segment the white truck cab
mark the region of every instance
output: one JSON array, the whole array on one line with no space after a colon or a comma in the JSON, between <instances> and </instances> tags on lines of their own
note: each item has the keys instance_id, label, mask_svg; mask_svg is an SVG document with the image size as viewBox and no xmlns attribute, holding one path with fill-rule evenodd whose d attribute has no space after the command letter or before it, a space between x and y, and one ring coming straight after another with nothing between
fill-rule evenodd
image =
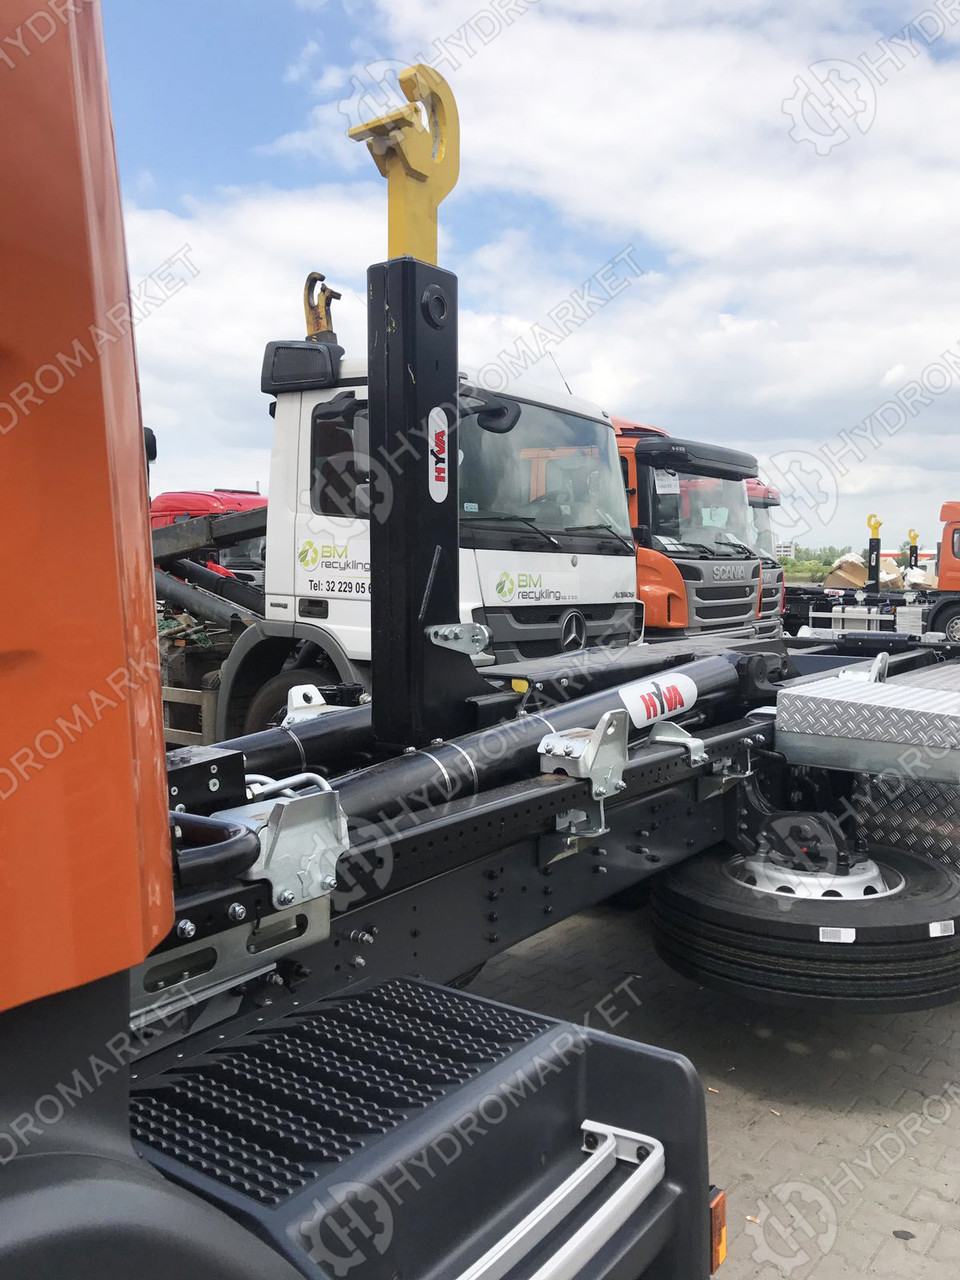
<instances>
[{"instance_id":1,"label":"white truck cab","mask_svg":"<svg viewBox=\"0 0 960 1280\"><path fill-rule=\"evenodd\" d=\"M476 409L490 398L464 372L460 378L461 423L455 437L460 456L461 620L483 622L491 631L490 645L477 659L480 665L537 657L598 643L627 644L638 632L632 538L613 428L607 414L593 403L518 383L496 396L497 401L515 401L520 412L509 430L482 428ZM416 463L417 440L402 457L371 458L367 430L366 361L339 360L333 385L283 390L277 380L263 382L276 396L269 494L265 588L265 618L317 643L341 680L367 682L370 658L370 505L392 500L391 476L402 466Z\"/></svg>"}]
</instances>

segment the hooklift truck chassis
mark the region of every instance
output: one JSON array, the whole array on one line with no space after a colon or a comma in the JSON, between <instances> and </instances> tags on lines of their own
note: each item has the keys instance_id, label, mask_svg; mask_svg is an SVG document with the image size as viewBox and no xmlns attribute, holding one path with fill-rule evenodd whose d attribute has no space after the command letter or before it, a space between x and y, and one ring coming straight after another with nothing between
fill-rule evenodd
<instances>
[{"instance_id":1,"label":"hooklift truck chassis","mask_svg":"<svg viewBox=\"0 0 960 1280\"><path fill-rule=\"evenodd\" d=\"M332 871L314 883L315 862L346 839L330 789L288 796L304 779L283 786L263 822L178 813L171 874L159 764L160 704L149 687L128 682L131 693L89 734L5 800L3 868L8 913L0 947L3 981L0 1021L0 1274L7 1280L136 1276L142 1280L278 1280L304 1276L449 1280L705 1277L712 1266L703 1101L693 1070L682 1058L408 979L362 984L348 958L364 938L343 938L340 994L324 1001L308 985L309 930L328 934ZM73 512L99 554L97 582L28 592L30 633L5 642L0 669L9 732L28 742L104 678L104 655L127 661L153 647L145 491L130 336L4 443L17 483L7 506L34 553L44 545L39 483L49 497L51 455L64 485L87 478ZM19 75L19 126L3 137L11 184L0 217L3 243L14 245L4 348L24 378L67 332L83 332L124 293L120 215L97 8L83 6ZM415 745L452 728L477 691L468 657L434 646L425 654L424 626L455 596L442 580L456 571L438 519L434 557L394 585L408 604L418 589L421 611L379 618L414 695L380 700L373 740ZM428 385L426 329L452 279L438 273L427 309L422 263L389 263L370 278L401 281L373 332L371 394L415 424L406 357ZM203 779L203 796L250 810L235 751L171 764L170 792ZM580 832L601 819L602 780L615 784L621 752L608 760L594 741L589 784L572 784L586 811L567 828L544 859L579 850ZM483 825L502 842L505 817L523 819L502 799L497 817L486 795L461 861L462 892L475 876L492 896L502 874L478 857ZM138 1007L131 1031L129 973L154 947L149 1008ZM436 407L454 403L455 343L438 358ZM210 930L210 945L191 973L175 944ZM438 915L417 926L419 899L403 922L438 950ZM599 884L593 860L577 858L577 878ZM219 996L195 982L214 970L223 981ZM408 910L395 893L386 920ZM45 892L37 895L37 860L45 866ZM228 936L239 943L224 977ZM431 892L415 869L410 891ZM273 959L289 942L290 969ZM723 1256L719 1217L712 1259ZM402 322L383 348L387 320ZM416 960L405 941L395 961ZM621 718L606 722L622 744ZM17 2L10 22L31 14ZM169 938L174 887L177 923Z\"/></svg>"}]
</instances>

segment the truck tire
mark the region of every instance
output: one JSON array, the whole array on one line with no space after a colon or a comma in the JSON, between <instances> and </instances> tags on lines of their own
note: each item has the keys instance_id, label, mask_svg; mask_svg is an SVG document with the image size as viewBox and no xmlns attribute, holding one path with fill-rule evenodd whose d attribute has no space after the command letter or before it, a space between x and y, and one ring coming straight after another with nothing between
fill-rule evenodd
<instances>
[{"instance_id":1,"label":"truck tire","mask_svg":"<svg viewBox=\"0 0 960 1280\"><path fill-rule=\"evenodd\" d=\"M662 959L679 973L705 985L757 1000L787 1007L828 1011L894 1012L938 1006L960 998L960 876L955 869L907 851L876 847L869 854L887 880L900 886L888 895L855 899L785 897L752 889L729 874L734 855L722 846L681 863L655 879L651 896L655 948Z\"/></svg>"},{"instance_id":2,"label":"truck tire","mask_svg":"<svg viewBox=\"0 0 960 1280\"><path fill-rule=\"evenodd\" d=\"M931 629L937 631L945 633L948 640L955 643L960 642L960 604L955 604L939 610L934 616Z\"/></svg>"},{"instance_id":3,"label":"truck tire","mask_svg":"<svg viewBox=\"0 0 960 1280\"><path fill-rule=\"evenodd\" d=\"M288 694L291 689L301 684L326 684L339 682L333 667L304 667L281 672L265 682L252 698L244 719L244 734L256 733L279 724L285 714Z\"/></svg>"}]
</instances>

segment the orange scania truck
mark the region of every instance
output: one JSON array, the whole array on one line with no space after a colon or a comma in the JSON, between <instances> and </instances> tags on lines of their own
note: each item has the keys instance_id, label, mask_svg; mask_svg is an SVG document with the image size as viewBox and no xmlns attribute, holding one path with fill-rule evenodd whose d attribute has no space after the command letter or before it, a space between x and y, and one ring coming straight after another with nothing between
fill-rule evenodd
<instances>
[{"instance_id":1,"label":"orange scania truck","mask_svg":"<svg viewBox=\"0 0 960 1280\"><path fill-rule=\"evenodd\" d=\"M638 598L644 605L646 637L654 639L693 633L774 634L779 630L779 615L760 617L761 559L755 549L746 483L757 478L757 461L751 455L722 446L671 437L660 428L613 417L636 549Z\"/></svg>"}]
</instances>

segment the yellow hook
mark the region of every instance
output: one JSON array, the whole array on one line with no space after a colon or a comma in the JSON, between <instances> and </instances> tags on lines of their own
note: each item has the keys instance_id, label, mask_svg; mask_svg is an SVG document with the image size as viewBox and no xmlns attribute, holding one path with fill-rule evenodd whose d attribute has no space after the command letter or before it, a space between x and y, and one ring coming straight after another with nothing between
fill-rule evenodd
<instances>
[{"instance_id":1,"label":"yellow hook","mask_svg":"<svg viewBox=\"0 0 960 1280\"><path fill-rule=\"evenodd\" d=\"M444 78L427 65L419 64L404 69L398 76L401 89L410 104L347 131L350 139L366 142L378 168L388 183L388 257L408 255L432 264L437 264L437 207L456 184L459 174L459 119L454 95Z\"/></svg>"},{"instance_id":2,"label":"yellow hook","mask_svg":"<svg viewBox=\"0 0 960 1280\"><path fill-rule=\"evenodd\" d=\"M911 527L908 531L908 538L912 546L916 546L918 541L919 535L918 531Z\"/></svg>"},{"instance_id":3,"label":"yellow hook","mask_svg":"<svg viewBox=\"0 0 960 1280\"><path fill-rule=\"evenodd\" d=\"M306 325L306 335L309 340L336 342L336 336L333 330L331 311L332 302L340 299L342 295L325 284L325 276L318 272L311 272L307 277L304 289L304 306ZM319 285L319 294L314 292Z\"/></svg>"},{"instance_id":4,"label":"yellow hook","mask_svg":"<svg viewBox=\"0 0 960 1280\"><path fill-rule=\"evenodd\" d=\"M882 522L875 514L871 514L867 518L868 527L873 538L879 538Z\"/></svg>"}]
</instances>

